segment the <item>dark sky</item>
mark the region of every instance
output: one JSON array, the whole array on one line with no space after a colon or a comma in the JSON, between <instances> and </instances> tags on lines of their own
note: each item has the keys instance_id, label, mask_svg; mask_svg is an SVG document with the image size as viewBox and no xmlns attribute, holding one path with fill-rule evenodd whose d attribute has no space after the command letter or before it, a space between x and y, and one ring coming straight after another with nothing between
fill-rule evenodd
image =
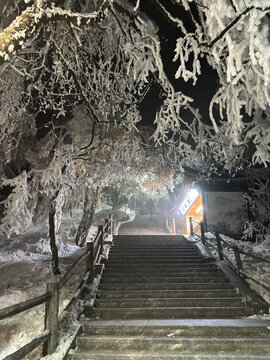
<instances>
[{"instance_id":1,"label":"dark sky","mask_svg":"<svg viewBox=\"0 0 270 360\"><path fill-rule=\"evenodd\" d=\"M169 22L166 19L153 5L149 0L146 1L142 0L140 7L142 11L146 13L149 17L157 23L159 27L159 35L161 43L161 53L164 69L168 77L176 90L181 91L185 94L194 98L194 106L199 109L205 122L209 124L208 105L218 86L218 80L216 72L212 69L210 67L205 59L202 59L201 66L201 74L195 86L191 85L193 81L186 82L180 78L175 80L175 74L178 68L179 62L173 62L175 45L177 38L181 36L179 30ZM144 125L152 123L157 109L160 105L159 95L160 91L159 87L155 85L149 91L141 106L141 111L143 118ZM159 0L174 17L179 17L184 23L188 31L192 31L192 25L185 11L178 5L171 4L171 1L165 0Z\"/></svg>"}]
</instances>

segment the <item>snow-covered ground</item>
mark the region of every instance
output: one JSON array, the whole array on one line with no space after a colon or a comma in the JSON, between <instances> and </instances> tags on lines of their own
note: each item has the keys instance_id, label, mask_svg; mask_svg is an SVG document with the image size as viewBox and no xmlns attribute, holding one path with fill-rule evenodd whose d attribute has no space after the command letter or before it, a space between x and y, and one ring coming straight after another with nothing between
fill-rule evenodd
<instances>
[{"instance_id":1,"label":"snow-covered ground","mask_svg":"<svg viewBox=\"0 0 270 360\"><path fill-rule=\"evenodd\" d=\"M57 243L59 250L59 267L61 272L61 276L55 276L51 270L51 253L48 236L48 230L46 227L42 228L33 228L22 235L14 236L9 239L0 239L0 308L4 308L14 304L19 303L43 294L46 292L46 284L53 281L59 280L70 267L75 260L86 250L75 245L74 237L69 236L71 233L69 226L70 221L76 221L79 219L62 219L62 236L57 235ZM45 304L41 305L16 315L4 320L0 321L0 360L17 350L28 343L40 333L42 333L44 326L44 312ZM59 314L65 308L74 294L83 276L85 269L83 265L72 277L60 292L60 303ZM76 319L78 313L75 309L74 312L70 317L68 334L66 328L61 329L60 334L61 339L57 354L53 356L47 356L46 359L56 360L61 359L72 338L72 335L76 330L78 326ZM97 225L103 223L105 218L111 213L115 216L117 214L119 225L127 221L131 221L135 215L131 211L128 215L122 211L112 211L110 208L99 212L95 215L94 226L92 226L88 235L88 241L94 238L97 232ZM27 360L37 360L41 359L42 346L40 346L25 358ZM108 246L105 246L105 252L108 251Z\"/></svg>"},{"instance_id":2,"label":"snow-covered ground","mask_svg":"<svg viewBox=\"0 0 270 360\"><path fill-rule=\"evenodd\" d=\"M160 214L162 215L152 215L154 216L146 215L136 215L136 216L132 222L128 222L121 225L119 229L119 234L142 234L146 235L148 234L155 235L164 234L168 234L166 227L165 219L165 215Z\"/></svg>"},{"instance_id":3,"label":"snow-covered ground","mask_svg":"<svg viewBox=\"0 0 270 360\"><path fill-rule=\"evenodd\" d=\"M60 279L71 265L85 250L74 245L74 238L68 238L60 244L59 251L59 265L61 271L61 275L57 277L51 272L51 258L48 238L46 229L33 229L23 235L11 237L10 239L1 240L0 267L0 309L35 297L46 293L46 283ZM29 342L43 331L44 321L44 304L11 317L0 322L0 359L4 359L8 355ZM60 312L64 309L74 294L83 275L84 267L81 267L74 275L60 292ZM26 358L32 360L41 358L41 346ZM96 228L93 227L90 235L94 236Z\"/></svg>"},{"instance_id":4,"label":"snow-covered ground","mask_svg":"<svg viewBox=\"0 0 270 360\"><path fill-rule=\"evenodd\" d=\"M261 295L266 301L270 303L270 291L256 282L257 281L270 289L270 263L265 262L257 260L248 256L241 254L241 258L243 267L243 273L247 276L246 280L249 284L251 288ZM231 245L236 245L239 249L251 254L256 255L269 261L270 261L270 236L267 236L265 240L255 243L246 241L236 240L224 235L221 235L221 238ZM232 263L236 265L235 256L233 250L222 243L223 251L226 256ZM207 232L206 235L207 239L215 248L217 247L214 234ZM198 235L193 236L187 235L187 238L191 240L196 242L199 247L201 242ZM209 246L212 256L219 260L219 256L218 251ZM253 278L254 280L249 279Z\"/></svg>"}]
</instances>

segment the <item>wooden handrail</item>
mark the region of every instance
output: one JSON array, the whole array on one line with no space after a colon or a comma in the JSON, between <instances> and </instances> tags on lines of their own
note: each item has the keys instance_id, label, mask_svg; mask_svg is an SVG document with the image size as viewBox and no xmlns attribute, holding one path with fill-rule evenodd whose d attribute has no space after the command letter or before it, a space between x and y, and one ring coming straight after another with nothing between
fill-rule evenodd
<instances>
[{"instance_id":1,"label":"wooden handrail","mask_svg":"<svg viewBox=\"0 0 270 360\"><path fill-rule=\"evenodd\" d=\"M46 293L42 295L25 301L20 303L18 303L2 309L0 309L0 320L2 320L9 317L37 306L41 304L46 302L51 296L51 292L46 292Z\"/></svg>"},{"instance_id":2,"label":"wooden handrail","mask_svg":"<svg viewBox=\"0 0 270 360\"><path fill-rule=\"evenodd\" d=\"M270 288L256 280L247 274L243 273L243 267L242 263L241 254L246 256L263 262L270 263L270 260L269 260L258 255L255 255L240 249L238 246L229 244L226 240L222 239L218 232L215 233L204 226L203 222L201 222L201 237L203 244L206 244L211 247L218 251L221 262L224 258L236 269L238 273L244 275L248 277L270 291ZM232 263L228 257L224 254L221 243L225 244L227 248L233 250L235 256L236 266ZM205 237L205 232L209 232L215 235L216 240L217 244L217 248L210 243ZM199 225L199 222L189 217L189 221L191 226L192 233L190 234L193 235L193 222Z\"/></svg>"},{"instance_id":3,"label":"wooden handrail","mask_svg":"<svg viewBox=\"0 0 270 360\"><path fill-rule=\"evenodd\" d=\"M219 254L220 260L223 260L223 258L241 275L255 282L262 287L268 291L270 291L270 287L264 284L243 271L243 266L241 256L241 254L249 257L263 262L270 263L270 260L264 258L260 256L249 253L243 250L240 250L238 246L229 244L227 241L221 238L219 233L215 233L212 231L206 228L206 231L211 233L215 235L217 243L217 247L210 243L205 237L205 228L203 222L201 222L201 238L203 245L207 244L211 248L217 250ZM235 258L236 265L232 262L230 258L224 254L221 243L225 244L228 248L233 250ZM199 222L189 217L190 224L194 223L198 224ZM192 232L193 230L193 224L192 226Z\"/></svg>"},{"instance_id":4,"label":"wooden handrail","mask_svg":"<svg viewBox=\"0 0 270 360\"><path fill-rule=\"evenodd\" d=\"M224 258L222 248L221 241L221 237L220 239L219 233L216 233L216 239L218 251L220 260L221 262Z\"/></svg>"},{"instance_id":5,"label":"wooden handrail","mask_svg":"<svg viewBox=\"0 0 270 360\"><path fill-rule=\"evenodd\" d=\"M80 297L85 286L89 278L90 272L89 270L84 276L84 277L80 283L75 293L75 294L64 310L63 310L58 319L58 325L61 325L66 318L67 315L77 301Z\"/></svg>"},{"instance_id":6,"label":"wooden handrail","mask_svg":"<svg viewBox=\"0 0 270 360\"><path fill-rule=\"evenodd\" d=\"M9 306L0 310L0 320L4 319L32 308L46 302L45 317L45 331L39 336L34 339L29 343L12 354L8 355L4 360L19 360L21 359L32 351L39 345L45 342L43 351L43 355L50 355L55 351L57 344L57 331L58 325L64 321L66 314L78 300L89 277L89 274L93 278L95 274L95 267L99 259L103 252L104 237L108 235L112 234L112 216L110 215L109 219L105 219L105 224L98 227L98 232L94 240L88 244L86 252L79 257L61 279L57 282L47 284L47 290L45 294L23 302ZM81 263L85 261L88 259L87 268L82 281L77 289L75 294L59 318L58 312L59 308L59 292L76 271Z\"/></svg>"},{"instance_id":7,"label":"wooden handrail","mask_svg":"<svg viewBox=\"0 0 270 360\"><path fill-rule=\"evenodd\" d=\"M270 260L267 259L259 256L260 255L255 255L251 253L245 251L238 248L239 255L240 254L242 254L250 257L260 261L270 263ZM227 247L232 249L233 251L234 249L234 245L229 244L226 240L222 239L222 237L220 237L220 241L223 243L227 245ZM216 234L212 231L207 228L203 230L205 231L203 232L209 232L216 236ZM194 220L191 218L192 219L191 221L196 223L200 223L198 221ZM209 243L206 239L205 242L209 244Z\"/></svg>"},{"instance_id":8,"label":"wooden handrail","mask_svg":"<svg viewBox=\"0 0 270 360\"><path fill-rule=\"evenodd\" d=\"M79 266L89 255L90 251L88 250L83 254L72 264L70 268L65 274L59 281L58 283L59 285L60 290L67 282L72 276Z\"/></svg>"},{"instance_id":9,"label":"wooden handrail","mask_svg":"<svg viewBox=\"0 0 270 360\"><path fill-rule=\"evenodd\" d=\"M270 263L270 260L260 257L260 256L248 253L243 250L239 250L240 253L246 256L249 256L257 260L264 262Z\"/></svg>"},{"instance_id":10,"label":"wooden handrail","mask_svg":"<svg viewBox=\"0 0 270 360\"><path fill-rule=\"evenodd\" d=\"M47 340L49 335L49 331L47 330L40 335L34 339L29 343L24 346L12 354L11 354L4 358L4 360L19 360L21 359L31 352L36 348L42 343Z\"/></svg>"},{"instance_id":11,"label":"wooden handrail","mask_svg":"<svg viewBox=\"0 0 270 360\"><path fill-rule=\"evenodd\" d=\"M193 229L193 222L192 217L189 217L189 221L190 231L190 235L193 235L194 234Z\"/></svg>"}]
</instances>

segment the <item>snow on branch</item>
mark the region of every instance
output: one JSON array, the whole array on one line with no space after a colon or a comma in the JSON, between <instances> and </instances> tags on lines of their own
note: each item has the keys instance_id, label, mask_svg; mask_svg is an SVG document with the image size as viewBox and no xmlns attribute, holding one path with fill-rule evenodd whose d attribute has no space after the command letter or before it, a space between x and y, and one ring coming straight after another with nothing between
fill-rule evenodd
<instances>
[{"instance_id":1,"label":"snow on branch","mask_svg":"<svg viewBox=\"0 0 270 360\"><path fill-rule=\"evenodd\" d=\"M195 85L197 80L197 76L201 74L201 68L200 64L199 57L201 51L198 45L197 41L192 34L189 34L183 38L178 38L175 50L175 55L173 61L180 60L180 65L175 75L176 80L181 77L186 81L193 79L193 85ZM192 70L187 70L187 64L190 58L194 58L191 66Z\"/></svg>"},{"instance_id":2,"label":"snow on branch","mask_svg":"<svg viewBox=\"0 0 270 360\"><path fill-rule=\"evenodd\" d=\"M187 31L182 21L182 20L172 16L166 9L158 0L150 0L153 4L158 10L172 25L177 27L181 33L182 37L183 36L187 35Z\"/></svg>"},{"instance_id":3,"label":"snow on branch","mask_svg":"<svg viewBox=\"0 0 270 360\"><path fill-rule=\"evenodd\" d=\"M213 47L213 45L221 39L222 39L225 34L241 20L241 18L247 14L252 10L258 10L267 13L270 11L270 7L268 7L264 8L255 6L250 6L252 7L248 7L242 12L234 18L234 20L229 23L216 37L209 42L202 42L201 45L204 46L211 48Z\"/></svg>"},{"instance_id":4,"label":"snow on branch","mask_svg":"<svg viewBox=\"0 0 270 360\"><path fill-rule=\"evenodd\" d=\"M54 7L50 8L42 7L38 1L33 5L29 7L8 26L0 35L0 65L5 61L9 60L10 55L14 53L17 50L25 47L27 39L35 32L37 27L41 24L48 23L52 21L68 21L76 25L87 24L94 21L98 22L104 19L106 10L110 4L110 0L104 0L99 10L92 13L76 13L58 8Z\"/></svg>"},{"instance_id":5,"label":"snow on branch","mask_svg":"<svg viewBox=\"0 0 270 360\"><path fill-rule=\"evenodd\" d=\"M9 186L13 188L12 192L9 196L7 200L1 202L0 204L5 206L4 217L1 222L0 227L0 232L4 234L9 237L13 233L19 234L20 232L24 232L29 226L32 222L32 215L30 210L29 212L28 204L31 197L29 190L28 181L28 176L25 170L22 174L13 179L3 179L1 186Z\"/></svg>"}]
</instances>

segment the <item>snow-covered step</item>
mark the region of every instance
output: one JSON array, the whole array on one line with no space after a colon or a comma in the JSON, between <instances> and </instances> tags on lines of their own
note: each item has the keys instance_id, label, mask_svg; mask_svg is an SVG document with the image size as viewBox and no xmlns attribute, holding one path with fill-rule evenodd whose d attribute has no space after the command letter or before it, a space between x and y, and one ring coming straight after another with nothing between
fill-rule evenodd
<instances>
[{"instance_id":1,"label":"snow-covered step","mask_svg":"<svg viewBox=\"0 0 270 360\"><path fill-rule=\"evenodd\" d=\"M131 276L113 276L107 277L103 279L102 284L115 284L119 283L123 284L132 282L133 284L138 283L144 282L153 283L187 283L200 282L215 283L227 283L230 281L226 277L218 276L220 275L214 276L215 275L209 276L204 276L203 274L199 274L196 276L180 276L173 274L171 277L159 276L140 277L135 275Z\"/></svg>"},{"instance_id":2,"label":"snow-covered step","mask_svg":"<svg viewBox=\"0 0 270 360\"><path fill-rule=\"evenodd\" d=\"M243 305L241 306L209 306L193 307L189 306L181 307L145 307L123 308L119 307L97 308L92 309L91 307L86 306L84 312L87 317L106 319L190 319L207 318L211 319L216 318L232 318L243 317L252 315L252 310Z\"/></svg>"},{"instance_id":3,"label":"snow-covered step","mask_svg":"<svg viewBox=\"0 0 270 360\"><path fill-rule=\"evenodd\" d=\"M78 340L78 345L81 350L97 350L132 351L140 351L159 352L162 354L171 353L187 353L191 354L195 352L206 353L211 349L212 352L242 352L247 351L251 354L265 355L270 353L270 347L269 338L261 337L251 338L253 337L234 338L222 337L218 338L202 337L170 337L166 336L146 337L137 337L127 336L123 337L119 336L91 336L82 334Z\"/></svg>"},{"instance_id":4,"label":"snow-covered step","mask_svg":"<svg viewBox=\"0 0 270 360\"><path fill-rule=\"evenodd\" d=\"M83 329L83 334L92 335L105 335L128 336L149 336L196 337L231 337L235 338L242 337L264 337L269 338L269 331L268 327L270 321L266 321L250 319L206 319L192 320L189 319L185 320L123 320L116 323L114 320L96 321L89 321L84 324Z\"/></svg>"},{"instance_id":5,"label":"snow-covered step","mask_svg":"<svg viewBox=\"0 0 270 360\"><path fill-rule=\"evenodd\" d=\"M72 353L68 355L68 360L133 360L196 360L260 360L269 360L269 354L261 355L250 355L247 353L239 353L235 354L234 352L226 353L220 353L210 352L206 354L199 354L195 353L185 354L167 354L169 353L161 354L160 352L156 353L142 352L125 352L106 351L102 350L102 351L81 352Z\"/></svg>"},{"instance_id":6,"label":"snow-covered step","mask_svg":"<svg viewBox=\"0 0 270 360\"><path fill-rule=\"evenodd\" d=\"M96 302L96 307L99 308L103 307L108 308L117 307L121 308L138 307L195 307L213 307L217 306L228 307L232 306L236 307L243 306L243 300L239 297L238 299L237 297L211 298L154 298L120 299L98 299Z\"/></svg>"},{"instance_id":7,"label":"snow-covered step","mask_svg":"<svg viewBox=\"0 0 270 360\"><path fill-rule=\"evenodd\" d=\"M192 289L186 290L162 290L158 289L154 290L134 290L131 292L127 290L117 291L111 291L99 290L99 298L104 299L108 298L109 299L122 298L120 299L127 298L148 298L152 297L157 298L182 298L205 297L230 297L234 296L239 297L234 288L228 289L220 289L216 286L214 289L210 289L204 290L201 289L197 290Z\"/></svg>"},{"instance_id":8,"label":"snow-covered step","mask_svg":"<svg viewBox=\"0 0 270 360\"><path fill-rule=\"evenodd\" d=\"M230 289L233 287L231 283L228 282L224 283L219 283L219 284L208 282L207 281L203 282L198 280L192 282L186 283L187 282L179 283L181 282L169 283L150 283L146 282L140 283L131 283L123 284L119 283L113 284L101 283L100 290L113 291L121 291L126 290L124 291L143 290L186 290L191 289L196 290L201 289L205 290L214 289L218 289L222 290L226 289Z\"/></svg>"}]
</instances>

